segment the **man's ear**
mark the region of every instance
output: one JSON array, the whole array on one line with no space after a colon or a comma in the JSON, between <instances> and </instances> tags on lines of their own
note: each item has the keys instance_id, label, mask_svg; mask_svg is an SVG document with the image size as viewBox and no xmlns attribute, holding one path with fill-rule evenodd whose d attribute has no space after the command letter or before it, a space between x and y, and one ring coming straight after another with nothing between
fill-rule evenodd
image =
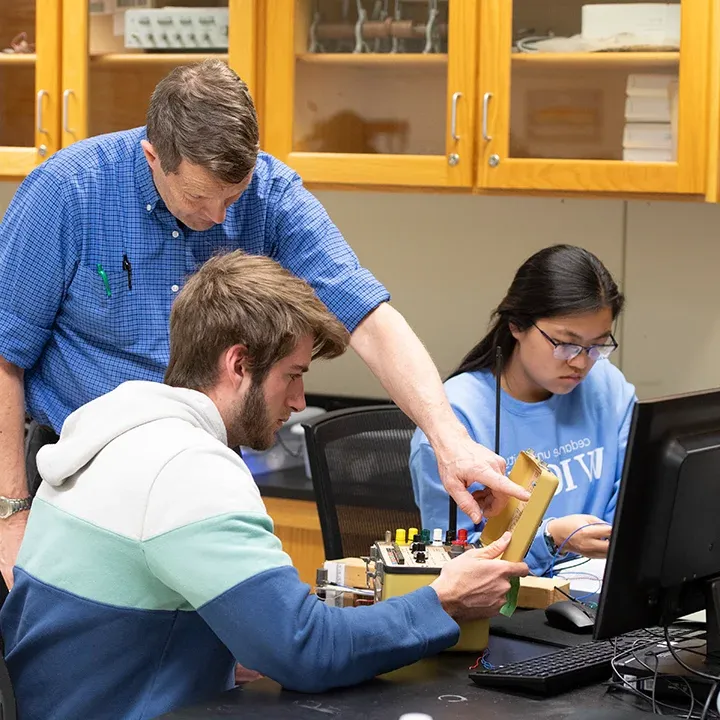
<instances>
[{"instance_id":1,"label":"man's ear","mask_svg":"<svg viewBox=\"0 0 720 720\"><path fill-rule=\"evenodd\" d=\"M243 381L250 377L250 360L247 347L241 344L237 344L227 349L224 353L224 369L233 384L238 387L243 383Z\"/></svg>"},{"instance_id":2,"label":"man's ear","mask_svg":"<svg viewBox=\"0 0 720 720\"><path fill-rule=\"evenodd\" d=\"M148 163L151 168L159 167L159 160L156 152L153 145L149 141L145 140L141 140L141 145L144 154Z\"/></svg>"}]
</instances>

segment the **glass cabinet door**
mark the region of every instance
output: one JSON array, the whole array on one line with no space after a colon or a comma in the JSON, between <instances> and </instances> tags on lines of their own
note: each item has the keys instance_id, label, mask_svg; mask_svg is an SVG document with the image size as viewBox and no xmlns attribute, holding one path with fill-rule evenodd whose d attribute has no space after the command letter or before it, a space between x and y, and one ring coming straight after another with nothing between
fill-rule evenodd
<instances>
[{"instance_id":1,"label":"glass cabinet door","mask_svg":"<svg viewBox=\"0 0 720 720\"><path fill-rule=\"evenodd\" d=\"M59 146L59 31L59 5L56 0L15 0L0 3L0 176L22 177L31 171L33 167L51 155Z\"/></svg>"},{"instance_id":2,"label":"glass cabinet door","mask_svg":"<svg viewBox=\"0 0 720 720\"><path fill-rule=\"evenodd\" d=\"M133 128L144 124L149 100L155 86L174 67L212 57L225 60L252 86L254 82L254 68L255 0L146 0L64 0L64 20L62 116L63 146L90 136Z\"/></svg>"},{"instance_id":3,"label":"glass cabinet door","mask_svg":"<svg viewBox=\"0 0 720 720\"><path fill-rule=\"evenodd\" d=\"M391 185L470 185L472 181L474 94L476 63L475 33L477 17L475 0L272 0L266 3L266 91L265 148L297 169L307 181Z\"/></svg>"},{"instance_id":4,"label":"glass cabinet door","mask_svg":"<svg viewBox=\"0 0 720 720\"><path fill-rule=\"evenodd\" d=\"M704 183L705 120L707 111L708 3L686 0L660 4L609 3L590 0L501 0L485 3L481 25L481 185L493 187L659 193L703 193Z\"/></svg>"}]
</instances>

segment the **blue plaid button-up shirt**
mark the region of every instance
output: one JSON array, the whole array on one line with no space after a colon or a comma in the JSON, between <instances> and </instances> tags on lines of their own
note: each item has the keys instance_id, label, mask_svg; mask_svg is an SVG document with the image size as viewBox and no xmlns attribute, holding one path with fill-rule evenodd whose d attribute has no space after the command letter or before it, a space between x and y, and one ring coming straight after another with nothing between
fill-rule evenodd
<instances>
[{"instance_id":1,"label":"blue plaid button-up shirt","mask_svg":"<svg viewBox=\"0 0 720 720\"><path fill-rule=\"evenodd\" d=\"M158 195L139 141L146 137L144 127L82 141L49 158L23 181L0 225L0 355L25 370L26 407L32 418L59 431L66 417L76 408L131 378L161 381L169 358L169 314L172 302L187 276L219 249L239 249L273 258L294 273L306 279L350 332L378 305L390 298L386 290L360 263L318 201L304 188L298 176L274 157L261 152L250 186L227 213L226 221L204 232L192 231L177 223Z\"/></svg>"}]
</instances>

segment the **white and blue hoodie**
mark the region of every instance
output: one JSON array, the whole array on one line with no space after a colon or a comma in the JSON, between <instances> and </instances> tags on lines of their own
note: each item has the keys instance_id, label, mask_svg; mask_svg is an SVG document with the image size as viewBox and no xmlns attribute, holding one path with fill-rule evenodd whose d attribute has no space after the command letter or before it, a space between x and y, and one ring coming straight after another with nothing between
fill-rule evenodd
<instances>
[{"instance_id":1,"label":"white and blue hoodie","mask_svg":"<svg viewBox=\"0 0 720 720\"><path fill-rule=\"evenodd\" d=\"M459 627L442 609L435 591L430 587L368 607L340 609L327 606L310 593L282 549L253 478L240 457L227 447L226 430L217 408L205 394L152 382L130 381L69 415L57 444L40 450L37 463L44 480L33 505L15 571L15 584L0 613L6 656L22 720L141 719L154 717L232 687L235 660L293 690L312 692L357 683L451 647L458 639Z\"/></svg>"}]
</instances>

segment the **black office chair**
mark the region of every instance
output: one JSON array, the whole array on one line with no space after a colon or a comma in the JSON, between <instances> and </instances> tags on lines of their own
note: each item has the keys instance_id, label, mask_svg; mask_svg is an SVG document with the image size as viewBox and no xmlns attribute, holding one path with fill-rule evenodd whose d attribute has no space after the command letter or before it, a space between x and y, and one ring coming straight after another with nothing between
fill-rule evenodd
<instances>
[{"instance_id":1,"label":"black office chair","mask_svg":"<svg viewBox=\"0 0 720 720\"><path fill-rule=\"evenodd\" d=\"M420 514L415 504L408 464L411 438L415 429L415 424L394 405L381 405L347 409L331 412L304 423L308 457L320 520L326 559L368 555L373 542L383 539L386 531L398 528L420 527Z\"/></svg>"}]
</instances>

